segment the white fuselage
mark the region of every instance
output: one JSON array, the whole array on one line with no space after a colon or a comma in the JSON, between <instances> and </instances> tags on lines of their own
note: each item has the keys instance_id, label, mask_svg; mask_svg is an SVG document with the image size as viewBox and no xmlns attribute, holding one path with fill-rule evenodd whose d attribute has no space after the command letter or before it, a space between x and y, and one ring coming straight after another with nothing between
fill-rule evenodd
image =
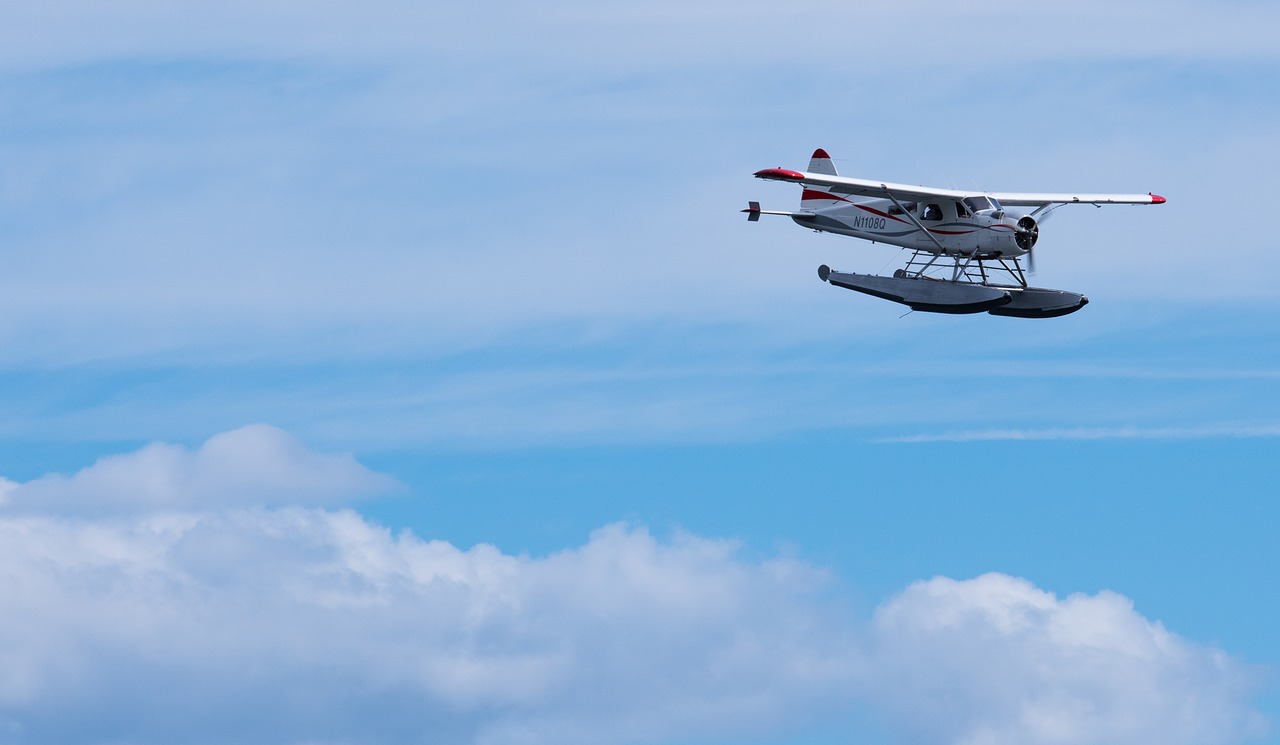
<instances>
[{"instance_id":1,"label":"white fuselage","mask_svg":"<svg viewBox=\"0 0 1280 745\"><path fill-rule=\"evenodd\" d=\"M976 256L982 258L1016 257L1024 254L1034 245L1038 229L1032 218L1006 212L998 203L965 203L959 200L935 198L919 202L896 202L886 199L854 200L823 192L806 191L801 210L792 214L794 222L809 228L917 250L948 255Z\"/></svg>"}]
</instances>

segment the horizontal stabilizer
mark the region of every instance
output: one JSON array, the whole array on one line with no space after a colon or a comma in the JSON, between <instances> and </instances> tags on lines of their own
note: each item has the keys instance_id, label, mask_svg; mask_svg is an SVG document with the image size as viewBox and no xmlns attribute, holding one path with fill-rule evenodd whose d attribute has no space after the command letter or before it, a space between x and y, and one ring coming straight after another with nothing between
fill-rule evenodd
<instances>
[{"instance_id":1,"label":"horizontal stabilizer","mask_svg":"<svg viewBox=\"0 0 1280 745\"><path fill-rule=\"evenodd\" d=\"M760 215L775 215L793 217L812 217L812 212L797 212L766 210L761 210L759 202L750 201L747 209L740 210L740 212L748 214L748 220L753 222L759 220Z\"/></svg>"}]
</instances>

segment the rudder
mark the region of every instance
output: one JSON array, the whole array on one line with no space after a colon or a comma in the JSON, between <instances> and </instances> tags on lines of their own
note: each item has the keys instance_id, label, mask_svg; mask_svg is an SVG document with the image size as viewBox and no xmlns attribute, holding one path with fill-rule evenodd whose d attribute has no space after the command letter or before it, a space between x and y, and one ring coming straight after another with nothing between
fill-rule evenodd
<instances>
[{"instance_id":1,"label":"rudder","mask_svg":"<svg viewBox=\"0 0 1280 745\"><path fill-rule=\"evenodd\" d=\"M819 174L834 176L838 176L836 168L829 154L823 148L819 148L814 151L809 164L808 172Z\"/></svg>"},{"instance_id":2,"label":"rudder","mask_svg":"<svg viewBox=\"0 0 1280 745\"><path fill-rule=\"evenodd\" d=\"M802 194L801 207L805 209L818 209L831 206L836 203L849 201L844 198L830 192L828 187L806 184ZM837 170L829 154L823 148L819 148L814 151L807 169L809 173L837 176Z\"/></svg>"}]
</instances>

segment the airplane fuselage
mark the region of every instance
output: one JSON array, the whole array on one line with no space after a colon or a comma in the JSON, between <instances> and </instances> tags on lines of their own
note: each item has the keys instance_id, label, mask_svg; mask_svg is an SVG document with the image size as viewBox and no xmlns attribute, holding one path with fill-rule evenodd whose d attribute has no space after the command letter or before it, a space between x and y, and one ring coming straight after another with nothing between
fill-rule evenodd
<instances>
[{"instance_id":1,"label":"airplane fuselage","mask_svg":"<svg viewBox=\"0 0 1280 745\"><path fill-rule=\"evenodd\" d=\"M1027 253L1026 248L1035 244L1034 220L1019 214L1008 213L996 204L967 206L962 201L937 199L927 202L896 202L880 199L854 201L824 193L807 192L801 210L790 214L795 223L808 228L918 250L947 255L977 256L983 258L1016 257ZM1022 225L1023 240L1019 242L1019 219Z\"/></svg>"}]
</instances>

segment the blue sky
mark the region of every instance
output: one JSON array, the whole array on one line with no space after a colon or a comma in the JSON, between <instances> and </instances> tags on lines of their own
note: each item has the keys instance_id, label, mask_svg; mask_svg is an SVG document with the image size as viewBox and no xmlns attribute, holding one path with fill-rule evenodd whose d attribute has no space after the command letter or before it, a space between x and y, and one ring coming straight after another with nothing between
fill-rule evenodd
<instances>
[{"instance_id":1,"label":"blue sky","mask_svg":"<svg viewBox=\"0 0 1280 745\"><path fill-rule=\"evenodd\" d=\"M356 7L272 2L45 4L12 11L0 30L0 477L0 596L0 726L9 742L949 742L954 743L1273 742L1280 712L1275 483L1280 483L1280 251L1267 231L1276 149L1279 11L1262 2L1081 4L1040 9L920 2L879 9L832 3L485 3L447 9L382 0ZM818 145L849 175L989 190L1159 192L1162 208L1063 208L1041 233L1038 283L1087 293L1089 307L1046 321L919 314L820 283L815 268L891 272L899 251L740 216L747 199L786 209L799 194L749 177L762 166L802 167Z\"/></svg>"}]
</instances>

